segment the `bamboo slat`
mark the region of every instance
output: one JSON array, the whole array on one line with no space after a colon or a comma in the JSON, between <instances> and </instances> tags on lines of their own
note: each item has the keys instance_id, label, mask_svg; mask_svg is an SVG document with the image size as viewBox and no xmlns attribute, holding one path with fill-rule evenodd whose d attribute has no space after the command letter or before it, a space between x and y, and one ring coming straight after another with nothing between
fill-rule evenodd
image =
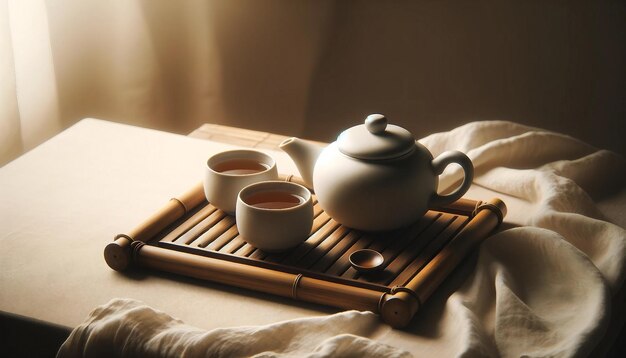
<instances>
[{"instance_id":1,"label":"bamboo slat","mask_svg":"<svg viewBox=\"0 0 626 358\"><path fill-rule=\"evenodd\" d=\"M277 150L280 143L290 137L281 135L270 133L221 125L207 123L193 131L188 135L191 137L206 139L219 142L254 148L270 149ZM315 143L321 146L328 145L325 143L309 140L309 142Z\"/></svg>"}]
</instances>

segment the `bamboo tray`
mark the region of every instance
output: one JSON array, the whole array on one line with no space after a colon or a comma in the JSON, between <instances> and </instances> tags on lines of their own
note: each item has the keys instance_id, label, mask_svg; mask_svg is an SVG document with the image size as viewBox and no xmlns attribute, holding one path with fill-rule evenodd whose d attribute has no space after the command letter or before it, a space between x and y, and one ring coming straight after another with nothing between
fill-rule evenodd
<instances>
[{"instance_id":1,"label":"bamboo tray","mask_svg":"<svg viewBox=\"0 0 626 358\"><path fill-rule=\"evenodd\" d=\"M499 198L486 202L462 199L447 207L433 209L408 228L384 233L367 233L349 229L332 220L314 200L315 217L311 234L307 240L292 250L278 254L268 254L247 244L238 234L234 218L222 212L206 201L201 182L179 197L171 199L162 209L129 233L117 235L114 241L105 247L104 256L107 263L113 270L124 271L134 265L279 295L306 301L348 309L368 310L380 315L383 321L397 328L406 326L423 303L471 250L501 223L506 213L506 206ZM347 260L351 253L360 248L370 248L384 254L383 270L373 273L358 273ZM296 182L300 179L289 176L282 179Z\"/></svg>"}]
</instances>

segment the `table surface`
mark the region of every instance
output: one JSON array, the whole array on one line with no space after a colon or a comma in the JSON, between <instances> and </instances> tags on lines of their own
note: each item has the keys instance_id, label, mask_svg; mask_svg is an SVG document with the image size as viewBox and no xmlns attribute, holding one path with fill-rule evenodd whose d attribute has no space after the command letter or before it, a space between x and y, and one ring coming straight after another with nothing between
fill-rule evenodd
<instances>
[{"instance_id":1,"label":"table surface","mask_svg":"<svg viewBox=\"0 0 626 358\"><path fill-rule=\"evenodd\" d=\"M93 119L86 119L0 169L0 305L0 311L43 321L51 325L73 327L82 322L94 308L118 296L136 299L201 329L268 324L283 320L333 313L339 309L310 304L276 296L159 272L137 270L127 273L112 271L104 261L103 250L116 234L126 232L141 223L171 198L184 192L201 180L204 161L213 153L238 147L253 147L274 156L281 174L297 174L297 169L288 156L276 148L285 137L274 134L210 124L206 124L184 136ZM381 341L411 351L421 344L436 348L439 354L446 355L446 347L434 344L430 335L393 330L382 324L374 336ZM446 297L461 283L471 269L471 263L458 269L431 299L437 302L432 314L441 309ZM466 197L481 199L491 198L494 193L473 185ZM454 332L438 332L440 341L454 340ZM509 206L514 206L517 198L503 197ZM515 212L510 212L507 221L515 218ZM430 312L425 312L424 322L429 319ZM426 329L416 324L415 330Z\"/></svg>"},{"instance_id":2,"label":"table surface","mask_svg":"<svg viewBox=\"0 0 626 358\"><path fill-rule=\"evenodd\" d=\"M171 198L185 192L202 178L202 164L211 153L243 146L264 150L276 157L280 172L297 173L285 153L273 152L284 137L267 133L209 124L201 126L188 137L87 118L0 170L0 215L2 222L0 261L0 310L69 327L79 324L93 308L115 297L133 297L161 309L194 325L208 329L223 326L272 323L278 320L327 313L335 310L314 306L240 289L163 274L133 273L126 275L110 270L103 258L103 249L115 234L125 232L139 224ZM215 303L209 324L189 306L203 306L208 303ZM242 311L241 320L215 314L224 311Z\"/></svg>"},{"instance_id":3,"label":"table surface","mask_svg":"<svg viewBox=\"0 0 626 358\"><path fill-rule=\"evenodd\" d=\"M246 146L254 147L273 156L281 174L297 174L296 167L287 155L274 149L283 137L266 133L209 125L203 126L189 136L184 136L94 119L85 119L0 169L0 312L41 321L52 326L74 327L83 322L93 309L115 298L133 298L196 327L209 330L215 328L271 324L279 321L336 313L338 309L209 282L204 282L176 275L139 269L126 273L119 273L109 268L103 257L104 248L117 234L126 232L135 227L160 208L172 197L182 194L201 180L205 159L216 152ZM406 336L406 332L396 331L382 324L373 337L383 342L408 350L421 341L428 342L430 337Z\"/></svg>"},{"instance_id":4,"label":"table surface","mask_svg":"<svg viewBox=\"0 0 626 358\"><path fill-rule=\"evenodd\" d=\"M77 235L69 228L65 230L59 226L71 226L71 220L91 222L100 214L105 218L111 212L101 211L97 214L89 215L89 210L75 216L77 210L66 207L73 201L59 198L59 210L71 210L60 225L52 207L42 210L28 207L41 198L29 194L28 183L35 176L39 177L39 167L75 157L71 147L82 148L92 155L106 155L103 151L93 150L98 143L109 139L120 140L127 137L130 151L137 146L129 145L132 140L163 136L157 132L94 120L87 120L39 147L0 170L0 181L9 184L0 186L7 189L13 185L13 190L0 190L4 205L0 205L0 242L4 248L0 252L0 321L3 327L10 327L3 335L2 344L6 349L18 350L28 355L52 355L74 326L80 323L93 308L115 297L134 297L151 303L167 312L182 318L187 322L208 328L206 316L196 321L189 318L198 316L175 308L180 306L180 299L191 291L194 299L201 299L197 294L206 295L207 288L216 292L216 300L226 297L229 302L252 301L250 309L255 312L264 312L259 306L266 306L276 299L234 288L195 282L189 279L158 274L156 278L143 278L136 274L125 277L115 273L106 266L101 255L103 248L116 232L108 230L90 233L80 238L89 241L67 244L61 232ZM229 145L275 150L286 137L264 132L211 124L204 124L192 132L188 137L205 139L225 145L211 145L210 153ZM71 180L77 171L55 170L53 175L59 179L57 187L63 187L62 193L76 200L76 191L85 190L81 185L72 188L62 184L63 178ZM292 314L303 316L328 312L328 308L312 310L306 306L299 308L295 307L290 314L276 315L287 320ZM156 207L174 193L155 196L155 203L147 206ZM214 321L216 326L236 324L236 320L222 318ZM261 314L259 323L269 323L273 313ZM35 233L30 229L38 225L38 220L45 229ZM116 196L115 190L125 191L121 188L109 187L109 193ZM89 274L79 274L84 271L93 273L96 280L89 279ZM65 156L56 156L50 152L62 151ZM83 142L88 137L93 137L94 143ZM98 128L103 128L107 135L101 136ZM130 135L118 135L117 132L130 132ZM19 185L22 177L26 177L24 185ZM32 339L38 340L38 345L32 346ZM125 289L130 282L132 290ZM133 294L138 288L141 294ZM90 177L87 172L82 179ZM35 250L38 255L30 255ZM92 171L98 167L90 166Z\"/></svg>"}]
</instances>

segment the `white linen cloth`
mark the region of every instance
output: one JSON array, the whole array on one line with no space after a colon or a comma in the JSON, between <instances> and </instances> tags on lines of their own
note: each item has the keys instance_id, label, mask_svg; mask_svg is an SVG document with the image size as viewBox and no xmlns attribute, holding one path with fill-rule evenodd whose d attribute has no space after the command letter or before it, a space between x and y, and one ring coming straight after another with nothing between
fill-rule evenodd
<instances>
[{"instance_id":1,"label":"white linen cloth","mask_svg":"<svg viewBox=\"0 0 626 358\"><path fill-rule=\"evenodd\" d=\"M155 310L136 300L116 299L91 312L89 319L75 330L72 336L59 352L59 356L111 357L122 356L154 357L161 356L182 357L217 357L274 356L303 356L306 351L308 356L317 357L331 356L354 357L376 356L385 357L410 357L409 353L384 345L363 337L369 334L378 323L378 317L370 312L347 311L326 317L303 318L257 327L240 327L207 331L186 325L166 314ZM73 341L87 339L84 343L73 344Z\"/></svg>"},{"instance_id":2,"label":"white linen cloth","mask_svg":"<svg viewBox=\"0 0 626 358\"><path fill-rule=\"evenodd\" d=\"M418 313L407 333L390 329L379 322L373 314L350 311L322 317L296 319L264 326L213 329L208 331L188 326L135 300L114 300L94 310L83 324L79 325L60 349L59 356L103 355L182 356L404 356L406 350L417 356L435 354L444 346L446 352L458 356L583 356L591 353L606 332L611 316L612 303L624 306L624 302L611 302L623 287L626 250L626 230L610 221L596 203L611 197L611 217L619 218L625 210L623 196L626 179L626 164L623 158L611 152L596 149L567 136L502 121L470 123L449 132L435 134L420 140L436 156L444 150L457 149L468 154L476 167L476 176L468 197L488 199L488 195L503 197L509 208L504 230L488 238L479 248L477 260L467 260ZM441 178L440 189L453 186L460 178L460 171L450 170Z\"/></svg>"}]
</instances>

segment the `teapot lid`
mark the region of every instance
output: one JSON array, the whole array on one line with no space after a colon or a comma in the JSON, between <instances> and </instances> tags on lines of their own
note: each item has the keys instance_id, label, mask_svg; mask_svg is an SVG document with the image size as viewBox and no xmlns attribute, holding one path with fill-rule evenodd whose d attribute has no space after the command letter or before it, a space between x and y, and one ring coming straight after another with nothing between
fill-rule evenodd
<instances>
[{"instance_id":1,"label":"teapot lid","mask_svg":"<svg viewBox=\"0 0 626 358\"><path fill-rule=\"evenodd\" d=\"M340 151L344 154L358 159L373 160L380 160L396 158L408 153L415 148L415 140L411 133L404 128L394 125L389 125L386 117L381 114L371 114L365 120L365 124L351 127L340 134L337 140L337 144Z\"/></svg>"}]
</instances>

